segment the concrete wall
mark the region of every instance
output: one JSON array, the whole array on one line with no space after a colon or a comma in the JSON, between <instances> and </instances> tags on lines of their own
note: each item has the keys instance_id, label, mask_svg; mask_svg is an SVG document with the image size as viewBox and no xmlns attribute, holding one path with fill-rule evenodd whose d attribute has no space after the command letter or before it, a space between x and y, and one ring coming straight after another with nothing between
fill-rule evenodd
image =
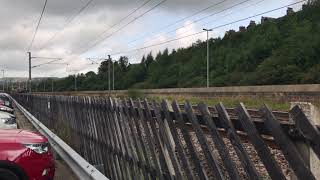
<instances>
[{"instance_id":1,"label":"concrete wall","mask_svg":"<svg viewBox=\"0 0 320 180\"><path fill-rule=\"evenodd\" d=\"M297 101L312 102L320 105L320 84L307 84L305 85L277 85L255 86L244 86L222 87L200 88L184 88L162 89L152 89L138 90L142 93L147 96L158 96L162 95L164 96L168 95L173 96L180 96L199 97L203 98L226 97L236 97L269 98L281 101L289 101L287 102ZM77 92L58 92L52 94L65 95L86 95L101 96L105 96L109 95L109 91L79 91ZM111 91L112 95L122 96L123 95L127 95L128 91L124 90L120 90L116 91Z\"/></svg>"}]
</instances>

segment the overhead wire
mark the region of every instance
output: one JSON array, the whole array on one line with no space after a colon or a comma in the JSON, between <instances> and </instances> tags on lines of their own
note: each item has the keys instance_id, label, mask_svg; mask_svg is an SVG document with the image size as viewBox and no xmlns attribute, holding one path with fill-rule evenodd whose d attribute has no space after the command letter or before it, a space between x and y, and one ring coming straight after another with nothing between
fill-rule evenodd
<instances>
[{"instance_id":1,"label":"overhead wire","mask_svg":"<svg viewBox=\"0 0 320 180\"><path fill-rule=\"evenodd\" d=\"M95 0L90 0L74 14L69 18L68 19L61 29L57 31L44 43L42 47L38 48L41 50L44 49L48 44L49 46L49 43L65 30L72 21L73 23L74 19L75 19L85 10L89 7L89 5Z\"/></svg>"},{"instance_id":2,"label":"overhead wire","mask_svg":"<svg viewBox=\"0 0 320 180\"><path fill-rule=\"evenodd\" d=\"M33 68L38 67L44 65L53 63L61 60L62 59L57 59L44 63L39 64L37 65L31 67Z\"/></svg>"},{"instance_id":3,"label":"overhead wire","mask_svg":"<svg viewBox=\"0 0 320 180\"><path fill-rule=\"evenodd\" d=\"M221 1L217 3L211 4L211 5L204 8L193 13L192 14L177 20L178 21L174 21L174 22L164 26L159 29L156 30L158 31L154 31L147 34L154 34L160 32L165 29L167 29L167 28L177 24L183 21L199 14L203 12L219 5L227 1L228 0L224 0L222 1ZM131 44L146 37L146 36L147 35L143 36L137 39L131 41L127 44Z\"/></svg>"},{"instance_id":4,"label":"overhead wire","mask_svg":"<svg viewBox=\"0 0 320 180\"><path fill-rule=\"evenodd\" d=\"M96 36L95 40L92 40L95 42L106 33L110 30L119 25L125 20L133 14L139 10L151 1L153 0L147 0L136 8L134 9L128 14L124 17L119 20L119 21L115 23L111 26L106 29L97 36ZM91 42L88 42L85 44L89 43Z\"/></svg>"},{"instance_id":5,"label":"overhead wire","mask_svg":"<svg viewBox=\"0 0 320 180\"><path fill-rule=\"evenodd\" d=\"M102 39L96 42L92 45L87 48L83 51L82 50L80 54L84 54L85 53L99 44L112 36L123 29L124 28L131 24L137 20L153 10L162 4L166 1L168 0L162 0L162 1L158 3L154 6L148 10L136 17L124 25L122 26L118 29Z\"/></svg>"},{"instance_id":6,"label":"overhead wire","mask_svg":"<svg viewBox=\"0 0 320 180\"><path fill-rule=\"evenodd\" d=\"M241 10L251 7L263 2L264 1L266 0L261 0L253 4L249 4L248 6L241 8ZM229 13L221 17L218 18L224 18L229 16L233 14L234 13L236 12L232 12L230 13ZM217 20L215 19L213 20L212 20L208 22L202 23L201 26L207 25L209 22ZM183 34L182 35L188 32L188 30L184 31L179 33L182 33L179 35ZM239 12L239 10L235 11L238 12Z\"/></svg>"},{"instance_id":7,"label":"overhead wire","mask_svg":"<svg viewBox=\"0 0 320 180\"><path fill-rule=\"evenodd\" d=\"M117 55L126 53L131 52L138 51L152 47L160 45L165 44L182 39L193 36L203 33L203 31L201 31L188 35L185 36L172 39L171 39L167 41L155 44L153 44L148 46L144 46L139 48L132 49L132 50L116 52L117 53L111 53L111 55ZM306 1L307 0L303 0L301 1L300 1L293 3L274 9L261 13L251 16L250 16L246 18L240 19L239 20L228 23L213 27L212 29L215 29L230 25L235 23L239 22L255 17L272 12L277 10L282 9L289 6L301 3Z\"/></svg>"},{"instance_id":8,"label":"overhead wire","mask_svg":"<svg viewBox=\"0 0 320 180\"><path fill-rule=\"evenodd\" d=\"M69 18L61 30L56 32L53 36L51 36L47 42L43 44L46 44L42 47L39 49L41 50L46 47L49 43L51 41L60 33L62 33L69 24L80 14L87 8L89 7L89 5L95 0L89 0L79 11ZM146 1L141 5L135 9L133 11L123 18L117 23L110 27L110 28L114 28L112 27L116 26L126 19L128 17L140 9L149 2L153 0L149 0L147 1ZM40 23L44 10L44 8L43 10L39 21ZM55 58L44 58L46 59L57 59ZM47 0L46 0L45 5L46 7L47 1ZM44 57L36 57L38 58L42 58ZM39 25L38 23L37 30ZM104 31L103 34L105 33ZM43 63L46 64L48 63ZM44 64L39 64L42 65Z\"/></svg>"},{"instance_id":9,"label":"overhead wire","mask_svg":"<svg viewBox=\"0 0 320 180\"><path fill-rule=\"evenodd\" d=\"M302 1L298 1L294 3L293 3L283 6L273 9L260 13L244 18L224 24L220 25L211 28L209 29L213 29L212 30L227 26L233 24L243 21L259 16L285 8L290 6L302 3L308 1L306 0L300 0ZM164 42L159 43L134 49L126 51L119 52L113 53L110 54L113 55L117 55L131 52L146 49L151 47L158 46L164 44L165 44L182 39L193 36L203 33L204 33L204 31L200 31L192 34L176 38L168 40Z\"/></svg>"},{"instance_id":10,"label":"overhead wire","mask_svg":"<svg viewBox=\"0 0 320 180\"><path fill-rule=\"evenodd\" d=\"M232 6L221 11L217 13L210 14L209 16L211 16L215 14L217 14L224 11L228 10L237 6L238 5L242 4L250 0L246 0L244 1L243 1ZM203 9L202 9L201 13L202 12L205 10L209 9L209 7L211 7L211 8L217 5L222 3L223 2L225 1L222 1ZM201 11L199 11L196 12L192 14L199 14L200 12ZM201 33L195 33L197 34L192 34L191 36L193 36ZM183 38L190 37L190 36L189 34L188 36L184 36ZM169 42L165 42L158 45L164 44ZM137 50L141 50L146 48L141 48L143 49L134 49ZM117 54L112 54L112 55L116 55ZM120 53L116 53L118 54ZM191 18L191 15L190 16Z\"/></svg>"},{"instance_id":11,"label":"overhead wire","mask_svg":"<svg viewBox=\"0 0 320 180\"><path fill-rule=\"evenodd\" d=\"M32 47L36 36L39 29L40 24L44 13L47 5L47 1L49 0L45 0L44 6L43 6L40 17L37 24L36 29L34 33L30 44L28 48L28 51L30 51Z\"/></svg>"},{"instance_id":12,"label":"overhead wire","mask_svg":"<svg viewBox=\"0 0 320 180\"><path fill-rule=\"evenodd\" d=\"M32 57L34 60L34 58L41 59L58 59L60 58L48 57Z\"/></svg>"},{"instance_id":13,"label":"overhead wire","mask_svg":"<svg viewBox=\"0 0 320 180\"><path fill-rule=\"evenodd\" d=\"M253 6L257 6L256 5L261 3L262 2L266 0L261 0L253 4L249 4L249 5L243 8L240 9L243 10ZM235 12L230 12L232 13L229 13L221 17L222 18L229 16ZM188 32L190 31L188 30L184 31L183 31L181 35L180 33L180 36L187 33ZM207 23L203 23L205 24L201 24L204 25L209 24ZM136 54L137 54L137 52L133 53ZM132 58L134 55L131 55ZM240 10L235 11L237 12ZM178 37L179 39L179 36Z\"/></svg>"},{"instance_id":14,"label":"overhead wire","mask_svg":"<svg viewBox=\"0 0 320 180\"><path fill-rule=\"evenodd\" d=\"M126 26L122 26L121 28L111 34L113 34L119 32L120 30L134 22L143 16L156 8L166 1L168 0L162 0L162 1L154 6L150 9L148 10L136 17L125 25ZM149 0L147 1L135 9L130 13L119 21L123 22L121 21L123 21L130 16L140 9L149 2L152 0ZM109 35L109 36L103 39L104 40L112 35ZM99 42L94 45L95 46L99 43L101 42ZM90 48L90 49L94 47L93 46L91 47ZM89 1L89 2L93 2L91 1L93 0ZM88 48L87 52L89 50Z\"/></svg>"},{"instance_id":15,"label":"overhead wire","mask_svg":"<svg viewBox=\"0 0 320 180\"><path fill-rule=\"evenodd\" d=\"M183 28L189 27L190 26L196 23L203 21L203 20L213 16L221 13L234 8L245 3L249 1L252 1L250 0L246 0L242 1L231 6L221 10L200 18L195 20L196 21L188 22L188 23L184 25L179 27L172 30L167 31L163 33L161 33L153 37L154 38L168 34L175 32ZM145 42L146 44L150 42L151 41L153 40L149 40Z\"/></svg>"}]
</instances>

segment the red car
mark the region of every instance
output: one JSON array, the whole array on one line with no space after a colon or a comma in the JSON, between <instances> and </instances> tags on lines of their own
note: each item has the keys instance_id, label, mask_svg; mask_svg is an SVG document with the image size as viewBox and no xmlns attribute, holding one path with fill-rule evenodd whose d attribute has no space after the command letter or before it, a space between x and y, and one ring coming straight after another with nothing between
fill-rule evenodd
<instances>
[{"instance_id":1,"label":"red car","mask_svg":"<svg viewBox=\"0 0 320 180\"><path fill-rule=\"evenodd\" d=\"M16 129L17 130L0 130L0 179L3 180L52 180L54 176L55 168L53 153L48 142L48 139L40 134L39 133Z\"/></svg>"}]
</instances>

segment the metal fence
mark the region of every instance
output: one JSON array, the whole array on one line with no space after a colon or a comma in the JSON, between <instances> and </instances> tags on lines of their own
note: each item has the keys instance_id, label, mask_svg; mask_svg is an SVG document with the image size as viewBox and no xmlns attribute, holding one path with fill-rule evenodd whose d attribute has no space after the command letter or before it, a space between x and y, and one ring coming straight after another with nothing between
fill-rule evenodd
<instances>
[{"instance_id":1,"label":"metal fence","mask_svg":"<svg viewBox=\"0 0 320 180\"><path fill-rule=\"evenodd\" d=\"M242 103L234 109L234 113L231 117L222 103L217 104L214 108L218 115L213 115L211 110L206 105L201 103L197 106L192 106L187 101L182 107L175 101L171 104L164 100L160 103L153 101L134 101L130 99L95 97L48 96L40 95L14 94L13 97L43 123L52 130L56 131L80 154L89 162L99 168L101 172L111 179L271 179L287 179L291 173L300 179L316 179L295 144L297 141L309 143L316 155L320 158L320 135L318 127L312 124L297 105L290 113L295 123L278 121L266 105L259 110L261 119L252 118Z\"/></svg>"}]
</instances>

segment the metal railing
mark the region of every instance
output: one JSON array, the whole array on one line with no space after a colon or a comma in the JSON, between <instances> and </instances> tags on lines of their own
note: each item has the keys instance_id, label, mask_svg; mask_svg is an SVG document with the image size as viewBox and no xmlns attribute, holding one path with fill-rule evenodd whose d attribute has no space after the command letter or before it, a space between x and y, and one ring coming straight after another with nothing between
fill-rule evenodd
<instances>
[{"instance_id":1,"label":"metal railing","mask_svg":"<svg viewBox=\"0 0 320 180\"><path fill-rule=\"evenodd\" d=\"M51 131L36 118L16 101L15 99L11 98L14 102L17 107L33 125L40 133L47 137L50 143L53 148L72 170L79 179L84 180L109 180L105 176L83 158L75 151L61 139L55 134Z\"/></svg>"},{"instance_id":2,"label":"metal railing","mask_svg":"<svg viewBox=\"0 0 320 180\"><path fill-rule=\"evenodd\" d=\"M242 103L234 111L235 116L230 116L226 108L221 103L214 106L218 116L212 114L205 104L194 106L187 102L182 106L175 102L171 104L164 100L160 103L144 101L120 100L116 98L96 97L48 96L38 95L18 94L13 97L18 101L50 129L64 134L70 145L85 159L91 164L97 164L101 165L100 171L112 179L261 179L286 179L290 174L294 174L300 179L316 179L295 145L296 141L309 143L317 156L320 157L319 140L320 136L319 127L314 126L299 107L295 107L290 113L294 121L299 123L279 121L267 106L262 107L259 112L261 119L253 119ZM266 137L274 141L272 146L265 141ZM243 141L238 134L245 134L247 138Z\"/></svg>"}]
</instances>

